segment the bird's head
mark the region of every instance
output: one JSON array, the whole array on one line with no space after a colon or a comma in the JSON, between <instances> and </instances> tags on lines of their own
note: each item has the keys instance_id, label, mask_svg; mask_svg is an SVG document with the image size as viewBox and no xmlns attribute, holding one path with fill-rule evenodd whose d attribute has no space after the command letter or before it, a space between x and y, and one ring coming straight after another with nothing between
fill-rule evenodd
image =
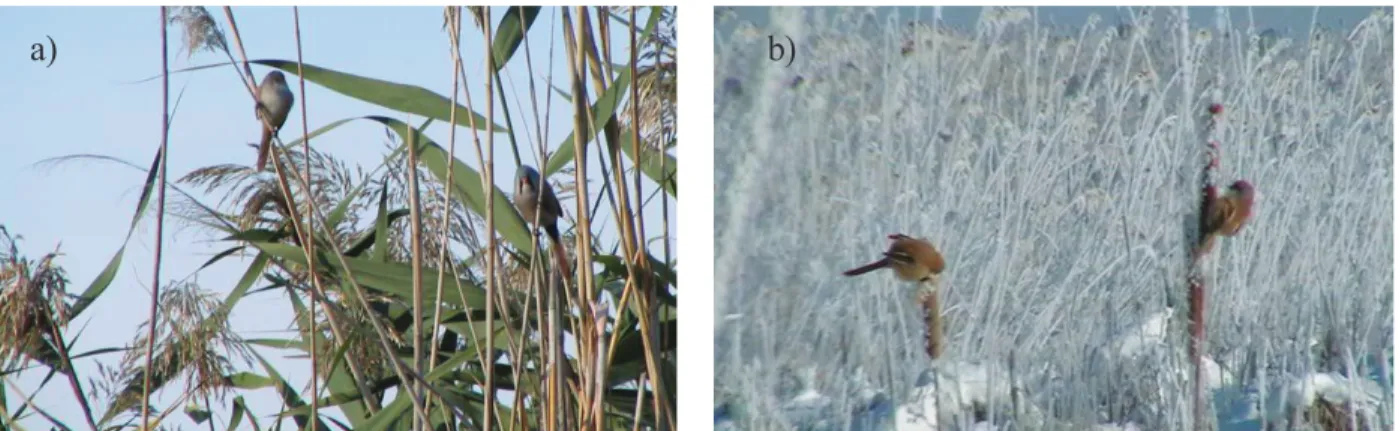
<instances>
[{"instance_id":1,"label":"bird's head","mask_svg":"<svg viewBox=\"0 0 1399 431\"><path fill-rule=\"evenodd\" d=\"M286 84L286 79L284 73L278 70L274 70L269 72L264 79L265 82L270 82L276 84Z\"/></svg>"},{"instance_id":2,"label":"bird's head","mask_svg":"<svg viewBox=\"0 0 1399 431\"><path fill-rule=\"evenodd\" d=\"M1238 180L1229 186L1229 190L1245 200L1252 201L1254 194L1254 187L1248 181L1242 180Z\"/></svg>"},{"instance_id":3,"label":"bird's head","mask_svg":"<svg viewBox=\"0 0 1399 431\"><path fill-rule=\"evenodd\" d=\"M532 192L538 190L541 179L539 172L531 166L527 165L521 165L517 173L516 190L517 193L526 192Z\"/></svg>"}]
</instances>

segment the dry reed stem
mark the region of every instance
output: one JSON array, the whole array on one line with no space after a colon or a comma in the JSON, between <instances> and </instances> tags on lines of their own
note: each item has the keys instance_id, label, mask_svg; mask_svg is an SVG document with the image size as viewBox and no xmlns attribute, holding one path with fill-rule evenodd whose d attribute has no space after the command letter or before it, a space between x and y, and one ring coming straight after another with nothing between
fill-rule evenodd
<instances>
[{"instance_id":1,"label":"dry reed stem","mask_svg":"<svg viewBox=\"0 0 1399 431\"><path fill-rule=\"evenodd\" d=\"M296 43L300 107L303 130L302 142L305 162L303 168L303 177L306 187L308 205L315 205L314 183L311 179L311 145L309 139L309 129L307 117L307 108L308 102L306 98L303 62L302 42L300 29L299 8L293 5L294 33ZM308 272L313 279L312 286L313 288L307 327L312 329L308 335L310 346L310 359L312 370L310 382L311 386L311 412L314 417L319 409L319 371L317 342L320 332L315 330L320 301L325 297L320 289L319 277L316 266L317 259L308 259ZM315 240L305 242L308 256L315 256ZM315 221L313 217L307 217L308 231L314 232ZM309 420L310 431L317 431L319 420Z\"/></svg>"},{"instance_id":2,"label":"dry reed stem","mask_svg":"<svg viewBox=\"0 0 1399 431\"><path fill-rule=\"evenodd\" d=\"M1205 312L1207 291L1204 277L1203 260L1208 251L1199 249L1201 242L1197 240L1191 247L1191 264L1188 274L1188 296L1190 320L1189 325L1190 341L1188 347L1188 353L1193 366L1193 416L1195 429L1202 430L1207 427L1206 412L1205 366L1202 359L1206 334ZM1210 149L1208 162L1202 171L1203 197L1200 202L1199 214L1204 215L1209 201L1216 195L1215 177L1219 166L1218 143L1213 136L1222 111L1222 105L1212 104L1209 108L1209 113L1203 133L1206 146ZM1199 230L1196 238L1202 238L1209 233Z\"/></svg>"},{"instance_id":3,"label":"dry reed stem","mask_svg":"<svg viewBox=\"0 0 1399 431\"><path fill-rule=\"evenodd\" d=\"M487 375L486 392L492 394L485 406L487 418L498 416L498 408L493 401L493 382L494 366L490 367L494 343L494 286L496 282L496 270L498 246L494 229L493 168L493 163L487 163L488 156L483 154L480 133L473 116L467 116L468 124L472 131L473 145L479 165L483 167L482 182L487 198L487 236L489 234L486 278L487 304L487 346L482 348L480 343L474 342L478 359L485 368ZM459 47L461 7L454 9L449 8L450 18L449 28L452 45L452 54L462 82L466 82ZM494 119L493 110L493 96L488 81L487 85L488 119L488 146L493 148ZM471 100L469 84L460 86L469 111L476 112ZM471 11L474 18L480 23L484 17L480 15L477 8L473 7ZM487 54L487 68L493 67L494 55ZM492 425L492 421L486 421L486 430ZM484 39L488 45L490 38L488 34ZM470 310L469 306L463 301L465 309ZM474 328L471 333L475 338ZM494 52L488 48L486 52Z\"/></svg>"},{"instance_id":4,"label":"dry reed stem","mask_svg":"<svg viewBox=\"0 0 1399 431\"><path fill-rule=\"evenodd\" d=\"M314 231L303 225L285 169L282 164L282 147L283 143L278 135L274 135L270 151L281 199L286 200L285 208L294 231L294 238L303 251L309 264L314 266ZM231 8L225 5L224 11L233 35L233 40L242 60L243 72L241 76L250 96L256 101L258 97L254 80L251 70ZM301 104L303 129L303 138L309 138L307 130L304 72L302 60L299 20L299 10L294 8L294 29L298 52L297 68L300 93L303 99ZM309 174L309 156L305 167L306 176L301 178L291 176L301 181L300 185L306 193L308 209L313 210L307 216L307 220L313 220L318 216ZM317 273L311 271L312 303L324 300L324 290ZM356 377L357 385L362 393L373 395L364 384ZM272 128L268 119L262 117L263 127ZM327 231L327 235L333 236L334 232L323 226ZM332 242L336 251L340 253L339 246ZM308 147L305 151L309 155L309 142L303 141ZM343 256L337 256L344 265ZM359 285L352 281L358 292ZM377 411L376 407L370 406L371 411ZM332 322L333 330L336 325ZM352 373L356 373L352 367Z\"/></svg>"},{"instance_id":5,"label":"dry reed stem","mask_svg":"<svg viewBox=\"0 0 1399 431\"><path fill-rule=\"evenodd\" d=\"M945 349L943 326L939 298L939 290L933 281L920 284L919 293L919 301L923 308L925 328L925 351L931 360L936 360L940 358Z\"/></svg>"},{"instance_id":6,"label":"dry reed stem","mask_svg":"<svg viewBox=\"0 0 1399 431\"><path fill-rule=\"evenodd\" d=\"M492 85L496 80L494 72L496 59L493 53L490 13L488 7L478 6L477 10L483 33L487 85L485 98L487 115L486 132L486 161L484 165L484 173L485 181L482 181L486 201L488 242L488 259L486 305L486 318L487 324L486 343L487 359L494 359L495 319L495 300L497 293L499 260L499 245L495 227L495 202L493 190L494 180L494 123L495 119L494 108L495 91ZM486 407L483 422L487 431L495 424L492 419L496 410L495 399L494 360L482 364L486 371L485 403Z\"/></svg>"},{"instance_id":7,"label":"dry reed stem","mask_svg":"<svg viewBox=\"0 0 1399 431\"><path fill-rule=\"evenodd\" d=\"M460 29L461 7L448 7L449 18L450 22L448 28L452 51L453 62L458 73L457 77L463 84L467 81L464 73L465 69L461 59L459 42L460 36ZM474 116L467 116L468 125L472 131L478 162L482 161L482 155L480 149L480 139ZM483 363L487 362L484 351L481 346L480 337L472 325L469 332L478 357ZM474 111L471 101L469 86L462 84L461 89L464 94L468 110ZM465 301L465 295L463 294L462 308L469 314L473 308ZM484 381L477 381L478 384L484 385ZM454 267L453 271L454 275L458 275ZM459 294L461 293L460 285L458 285Z\"/></svg>"},{"instance_id":8,"label":"dry reed stem","mask_svg":"<svg viewBox=\"0 0 1399 431\"><path fill-rule=\"evenodd\" d=\"M538 334L545 334L538 322L543 322L545 317L539 283L542 278L535 269L543 269L532 259L527 282L527 291L523 313L528 314L531 299L535 306L534 313L535 329ZM534 115L536 142L541 142L539 158L534 165L544 166L539 160L547 161L547 157L544 153L543 143L547 142L540 124L538 101L534 80L530 79L528 83L532 111ZM519 333L520 348L512 354L516 362L515 387L520 388L526 359L523 354L523 346L528 342L529 332L527 328ZM525 425L524 410L524 396L519 394L515 398L512 421L512 430L517 423L522 427ZM535 76L532 63L528 32L524 31L521 36L521 43L524 47L526 68L529 76ZM531 235L531 255L535 256L539 254L537 235ZM521 29L528 28L524 14L518 14ZM521 163L517 148L515 148L517 165ZM537 400L540 388L536 386L534 394ZM543 119L545 124L550 120L547 114ZM542 336L540 342L544 341ZM514 144L512 139L512 149Z\"/></svg>"},{"instance_id":9,"label":"dry reed stem","mask_svg":"<svg viewBox=\"0 0 1399 431\"><path fill-rule=\"evenodd\" d=\"M141 430L149 429L150 409L150 397L154 346L155 342L160 288L160 278L162 257L163 228L167 182L169 123L169 74L168 37L168 8L161 6L160 18L162 50L162 130L161 135L157 206L157 215L155 233L153 273L149 312L149 320L150 324L145 353L145 372L143 378L141 401Z\"/></svg>"},{"instance_id":10,"label":"dry reed stem","mask_svg":"<svg viewBox=\"0 0 1399 431\"><path fill-rule=\"evenodd\" d=\"M381 348L386 356L392 359L391 364L396 375L406 384L409 380L411 370L405 371L401 363L394 355L387 331L378 320L367 319L375 331ZM332 247L336 259L346 273L345 281L349 282L363 312L370 316L375 315L364 298L363 288L349 272L349 266L343 255L343 251L337 241L327 241ZM242 47L241 40L230 6L224 8L229 23L235 45L239 51L245 71L244 82L250 96L256 100L257 96L246 53ZM282 144L279 137L274 135L274 143L271 147L273 165L283 198L288 199L292 196L285 171L282 166L280 157ZM301 224L299 213L296 206L290 204L286 206L290 215L289 219L304 252L304 246L312 236L312 232L307 232ZM413 405L415 414L422 414L422 401L413 393L409 398ZM324 218L317 206L309 204L310 216ZM332 237L336 234L324 223L321 227L326 235ZM320 278L312 276L313 286L317 286ZM310 190L309 184L302 183L303 189ZM314 259L313 255L307 254L308 261ZM264 118L264 126L271 126ZM357 378L357 384L362 384L361 379ZM368 391L362 385L360 391ZM302 179L294 176L291 178Z\"/></svg>"},{"instance_id":11,"label":"dry reed stem","mask_svg":"<svg viewBox=\"0 0 1399 431\"><path fill-rule=\"evenodd\" d=\"M417 143L417 130L410 127L407 142L410 149L407 153L408 164L407 173L409 182L408 193L410 212L410 258L412 265L412 311L413 315L412 332L413 369L419 373L423 372L422 342L424 337L422 322L424 317L422 313L423 292L422 279L422 219L419 195ZM418 414L413 416L413 431L421 431L425 423L419 420ZM414 383L406 386L417 396L422 396L421 385ZM429 414L430 403L423 403L423 418ZM411 119L404 123L412 125Z\"/></svg>"},{"instance_id":12,"label":"dry reed stem","mask_svg":"<svg viewBox=\"0 0 1399 431\"><path fill-rule=\"evenodd\" d=\"M622 243L624 255L629 257L623 261L630 275L628 282L629 287L641 286L654 287L640 281L648 279L633 260L646 263L642 246L644 240L638 237L633 228L634 217L630 210L625 183L620 172L620 148L614 146L608 150L612 155L614 182L620 190L607 186L605 192L612 203L623 239ZM663 396L667 391L660 377L658 337L655 331L655 318L650 311L655 308L652 300L638 299L638 308L643 311L639 317L645 356L653 390L659 395L653 398L658 423L668 423L673 430L675 425L668 398ZM585 8L578 6L581 22L576 37L572 42L577 48L569 58L577 64L574 73L577 80L587 74L582 71L586 65L591 74L593 84L599 92L606 91L606 82L602 79L604 62L600 61L590 33L585 31L590 25ZM580 100L587 95L579 81L575 98L575 108L588 123L589 129L597 133L598 129L586 101ZM620 135L616 122L608 122L602 126L602 131L610 142L617 142ZM596 301L590 296L591 290L580 288L583 297L580 306L585 308ZM585 203L580 198L580 226L586 226L588 222ZM579 260L586 262L591 260L590 249L579 246ZM576 166L586 166L581 160L583 151L579 148L575 150ZM590 230L579 227L585 238L580 244L590 244ZM591 286L591 272L580 272L580 277L588 280L581 285ZM583 183L582 172L575 172L581 178L575 181L576 187ZM565 35L572 33L570 26L565 22ZM580 137L575 135L575 145L581 148ZM635 88L637 78L633 76L631 85ZM633 288L631 294L642 295ZM604 51L606 51L606 36L604 35ZM584 127L576 123L575 130ZM640 158L640 153L635 151L634 156ZM577 123L579 114L574 116Z\"/></svg>"},{"instance_id":13,"label":"dry reed stem","mask_svg":"<svg viewBox=\"0 0 1399 431\"><path fill-rule=\"evenodd\" d=\"M455 170L449 168L442 192L442 197L444 212L442 223L437 266L438 267L433 316L433 329L441 327L442 303L447 268L447 245L450 240L452 198L451 193ZM449 31L453 53L452 71L451 75L453 88L451 98L453 108L449 114L449 143L448 162L455 161L455 151L457 119L455 106L458 105L458 91L463 81L457 76L462 66L456 55L458 41L455 35L459 34L459 27ZM430 343L428 369L436 369L440 343ZM458 15L449 15L449 26L456 26L460 22L451 18ZM445 401L438 398L439 408L446 410ZM474 326L467 325L472 329L474 336ZM452 10L449 5L447 9L448 13ZM444 423L447 418L444 413Z\"/></svg>"}]
</instances>

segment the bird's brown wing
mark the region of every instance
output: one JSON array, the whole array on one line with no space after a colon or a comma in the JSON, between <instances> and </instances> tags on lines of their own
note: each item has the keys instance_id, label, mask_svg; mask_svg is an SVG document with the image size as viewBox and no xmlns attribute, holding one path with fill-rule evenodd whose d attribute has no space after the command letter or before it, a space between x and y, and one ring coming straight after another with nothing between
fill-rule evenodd
<instances>
[{"instance_id":1,"label":"bird's brown wing","mask_svg":"<svg viewBox=\"0 0 1399 431\"><path fill-rule=\"evenodd\" d=\"M900 236L884 255L892 261L904 265L922 267L935 274L941 273L944 268L944 263L941 255L933 245L925 240L904 236Z\"/></svg>"},{"instance_id":2,"label":"bird's brown wing","mask_svg":"<svg viewBox=\"0 0 1399 431\"><path fill-rule=\"evenodd\" d=\"M1202 214L1201 233L1217 233L1229 220L1233 215L1235 208L1231 200L1224 198L1217 197L1208 201Z\"/></svg>"},{"instance_id":3,"label":"bird's brown wing","mask_svg":"<svg viewBox=\"0 0 1399 431\"><path fill-rule=\"evenodd\" d=\"M913 264L915 260L911 254L907 252L899 250L891 250L883 253L886 258L893 262L907 265L908 264Z\"/></svg>"},{"instance_id":4,"label":"bird's brown wing","mask_svg":"<svg viewBox=\"0 0 1399 431\"><path fill-rule=\"evenodd\" d=\"M1226 236L1233 236L1239 232L1247 215L1242 207L1242 203L1236 198L1229 198L1221 199L1221 206L1227 209L1224 219L1219 228L1220 234Z\"/></svg>"}]
</instances>

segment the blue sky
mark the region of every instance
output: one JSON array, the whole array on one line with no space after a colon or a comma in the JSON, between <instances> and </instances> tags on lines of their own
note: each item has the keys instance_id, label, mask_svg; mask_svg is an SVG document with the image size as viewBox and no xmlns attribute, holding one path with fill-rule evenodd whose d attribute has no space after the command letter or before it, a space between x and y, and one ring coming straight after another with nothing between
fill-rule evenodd
<instances>
[{"instance_id":1,"label":"blue sky","mask_svg":"<svg viewBox=\"0 0 1399 431\"><path fill-rule=\"evenodd\" d=\"M123 243L145 172L111 162L83 161L43 164L44 159L86 153L110 156L146 167L160 142L161 81L136 82L160 74L159 9L154 7L11 7L0 14L0 46L11 47L0 77L13 85L0 86L0 117L12 120L0 160L0 224L22 237L21 253L35 259L61 245L59 263L69 271L71 293L82 292ZM304 59L307 63L379 79L421 86L450 97L452 67L441 7L305 7L300 9ZM258 130L249 95L230 66L171 75L171 104L184 91L171 126L169 175L172 181L195 168L222 163L253 164ZM149 216L133 236L116 281L104 296L69 328L83 331L75 352L126 344L148 308L155 218ZM291 7L233 7L248 58L296 60ZM307 82L305 100L300 97L281 135L289 141L301 134L301 104L308 103L310 131L336 120L367 115L406 116L344 96ZM200 229L167 222L162 281L185 279L212 255L228 246ZM313 147L371 171L383 158L384 131L374 123L359 121L312 140ZM234 328L247 337L283 338L292 336L283 294L263 294L244 299L233 316ZM539 95L551 94L544 82L551 36L555 42L555 83L566 88L566 69L559 8L544 8L529 35ZM477 111L484 109L482 39L467 17L463 19L463 55ZM40 392L34 402L73 425L82 424L72 392L57 380ZM517 130L529 107L523 49L507 67L506 85ZM193 280L221 296L233 287L249 259L230 259L203 271ZM201 51L187 58L180 29L170 27L171 70L226 61L222 53ZM547 140L550 152L567 135L571 121L570 104L555 97ZM497 138L497 184L505 191L512 191L513 161L507 139ZM47 41L46 36L56 40L59 56L50 68L27 62L29 45ZM286 352L264 350L295 385L302 385L309 370L304 361L277 360ZM270 390L248 398L260 415L274 414L278 403ZM467 128L457 129L458 158L476 166ZM621 62L628 42L623 31L614 25L614 62ZM648 233L660 231L658 203L647 208ZM37 386L42 374L29 371L16 381L28 391ZM448 127L439 123L428 130L429 136L446 146ZM78 364L84 384L94 371L91 360ZM100 360L114 365L120 355L105 355ZM610 229L600 238L609 245L615 238ZM504 8L493 8L493 22L504 14ZM43 420L29 419L24 425L46 426ZM669 221L673 230L676 224L673 201ZM258 78L270 69L253 65ZM222 9L212 10L223 27ZM531 132L522 144L535 145ZM171 424L191 424L181 417ZM295 76L287 75L296 92ZM563 204L571 215L572 201ZM600 175L592 166L590 178Z\"/></svg>"}]
</instances>

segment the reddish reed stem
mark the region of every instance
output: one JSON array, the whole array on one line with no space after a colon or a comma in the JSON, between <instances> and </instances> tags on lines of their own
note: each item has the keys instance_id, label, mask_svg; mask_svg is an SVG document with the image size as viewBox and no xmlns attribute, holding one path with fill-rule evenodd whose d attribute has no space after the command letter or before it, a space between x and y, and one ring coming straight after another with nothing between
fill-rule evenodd
<instances>
[{"instance_id":1,"label":"reddish reed stem","mask_svg":"<svg viewBox=\"0 0 1399 431\"><path fill-rule=\"evenodd\" d=\"M1193 409L1194 429L1203 431L1209 427L1205 416L1206 408L1205 368L1203 362L1204 343L1206 335L1205 312L1206 284L1204 280L1202 260L1208 250L1201 250L1201 238L1208 234L1198 227L1197 240L1191 246L1192 261L1188 277L1188 295L1190 322L1189 326L1190 342L1188 348L1188 353L1193 366ZM1204 136L1210 159L1202 171L1203 194L1200 204L1199 214L1204 217L1210 201L1218 197L1214 179L1219 163L1218 143L1214 136L1215 127L1223 110L1222 105L1216 103L1209 106Z\"/></svg>"}]
</instances>

